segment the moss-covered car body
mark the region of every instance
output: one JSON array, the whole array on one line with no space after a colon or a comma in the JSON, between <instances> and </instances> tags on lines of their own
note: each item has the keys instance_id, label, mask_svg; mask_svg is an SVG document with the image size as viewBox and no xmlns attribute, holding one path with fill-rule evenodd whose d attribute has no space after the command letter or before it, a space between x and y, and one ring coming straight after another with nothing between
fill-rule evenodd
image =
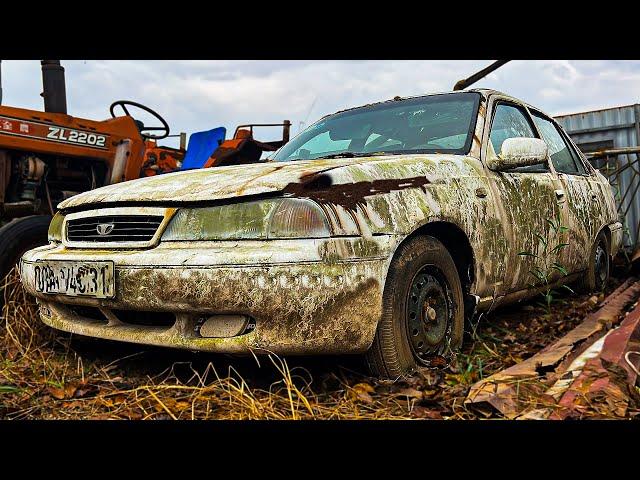
<instances>
[{"instance_id":1,"label":"moss-covered car body","mask_svg":"<svg viewBox=\"0 0 640 480\"><path fill-rule=\"evenodd\" d=\"M532 271L550 239L550 219L561 222L564 247L547 254L543 262L560 265L568 280L585 271L594 240L600 232L606 232L612 256L619 250L622 232L610 186L604 177L586 163L584 176L558 174L552 165L547 173L501 172L488 169L488 160L496 155L488 139L493 112L498 103L512 103L528 111L531 107L497 91L475 90L480 99L468 152L458 155L430 153L263 163L176 173L109 186L75 196L60 204L61 237L24 255L20 266L23 285L39 299L42 321L58 329L101 338L236 354L258 348L284 354L365 352L371 345L380 319L382 296L389 264L400 244L412 236L426 234L438 238L448 249L456 263L466 298L466 315L531 295ZM320 238L238 239L231 234L219 240L181 239L180 228L203 232L210 228L229 233L243 228L248 219L244 215L227 216L224 224L213 227L186 218L177 226L171 221L185 209L239 205L249 202L276 202L283 198L305 198L325 214L332 235ZM45 261L114 262L115 292L111 299L42 293L36 290L36 265ZM147 243L95 244L68 240L64 224L71 219L110 215L137 215L151 212L163 218L156 234ZM131 321L133 312L144 312L151 320L146 323ZM202 325L210 319L214 326L204 332ZM154 315L170 319L153 322Z\"/></svg>"}]
</instances>

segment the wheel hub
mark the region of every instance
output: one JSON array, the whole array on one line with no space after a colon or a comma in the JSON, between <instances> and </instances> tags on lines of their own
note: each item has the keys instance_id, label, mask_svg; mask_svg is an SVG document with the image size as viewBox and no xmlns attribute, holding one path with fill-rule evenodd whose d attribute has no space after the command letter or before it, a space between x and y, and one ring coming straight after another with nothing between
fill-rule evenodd
<instances>
[{"instance_id":1,"label":"wheel hub","mask_svg":"<svg viewBox=\"0 0 640 480\"><path fill-rule=\"evenodd\" d=\"M433 267L425 267L415 276L410 288L407 300L407 308L406 323L411 347L415 356L419 359L435 353L439 353L444 345L447 332L450 322L452 311L450 302L449 287L443 275Z\"/></svg>"}]
</instances>

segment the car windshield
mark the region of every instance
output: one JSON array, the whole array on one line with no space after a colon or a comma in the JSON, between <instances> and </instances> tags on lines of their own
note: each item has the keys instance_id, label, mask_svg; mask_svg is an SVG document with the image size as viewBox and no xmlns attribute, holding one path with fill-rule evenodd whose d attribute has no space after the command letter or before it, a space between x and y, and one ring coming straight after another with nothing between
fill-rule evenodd
<instances>
[{"instance_id":1,"label":"car windshield","mask_svg":"<svg viewBox=\"0 0 640 480\"><path fill-rule=\"evenodd\" d=\"M353 109L325 117L305 130L285 145L273 156L272 160L281 161L307 160L312 159L408 153L443 153L464 154L469 152L480 96L477 92L463 92L465 93L433 95L405 100L394 101Z\"/></svg>"}]
</instances>

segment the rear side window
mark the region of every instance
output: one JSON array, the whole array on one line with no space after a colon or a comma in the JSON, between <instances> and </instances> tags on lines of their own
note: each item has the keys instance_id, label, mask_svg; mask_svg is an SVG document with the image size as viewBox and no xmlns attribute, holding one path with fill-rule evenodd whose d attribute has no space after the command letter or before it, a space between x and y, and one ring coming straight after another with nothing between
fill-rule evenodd
<instances>
[{"instance_id":1,"label":"rear side window","mask_svg":"<svg viewBox=\"0 0 640 480\"><path fill-rule=\"evenodd\" d=\"M549 156L557 172L569 174L584 174L585 170L577 156L571 149L556 126L549 120L533 112L532 116L542 138L548 146Z\"/></svg>"},{"instance_id":2,"label":"rear side window","mask_svg":"<svg viewBox=\"0 0 640 480\"><path fill-rule=\"evenodd\" d=\"M587 168L583 162L582 158L578 152L577 148L572 144L570 140L568 140L566 131L562 131L560 128L562 136L569 149L580 174L588 175L590 172Z\"/></svg>"}]
</instances>

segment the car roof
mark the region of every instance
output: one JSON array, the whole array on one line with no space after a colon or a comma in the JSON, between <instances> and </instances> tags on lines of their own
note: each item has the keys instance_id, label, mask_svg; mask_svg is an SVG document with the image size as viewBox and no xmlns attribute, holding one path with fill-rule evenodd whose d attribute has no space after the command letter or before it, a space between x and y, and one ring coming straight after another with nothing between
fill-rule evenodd
<instances>
[{"instance_id":1,"label":"car roof","mask_svg":"<svg viewBox=\"0 0 640 480\"><path fill-rule=\"evenodd\" d=\"M479 93L485 97L495 94L506 95L506 94L495 90L487 89L467 89L469 90L435 92L424 94L408 96L395 96L393 98L356 106L340 110L324 116L324 117L357 109L399 101L407 100L431 96L449 94L453 95L462 93L475 92ZM515 100L520 101L516 99Z\"/></svg>"},{"instance_id":2,"label":"car roof","mask_svg":"<svg viewBox=\"0 0 640 480\"><path fill-rule=\"evenodd\" d=\"M384 104L396 101L401 101L437 95L451 94L452 95L463 93L474 92L479 93L486 99L494 95L498 95L504 98L542 113L548 117L552 118L539 108L527 103L522 100L497 90L484 88L475 88L456 91L450 91L436 92L425 94L402 97L400 96L385 100L343 109L324 116L322 118L352 110Z\"/></svg>"}]
</instances>

